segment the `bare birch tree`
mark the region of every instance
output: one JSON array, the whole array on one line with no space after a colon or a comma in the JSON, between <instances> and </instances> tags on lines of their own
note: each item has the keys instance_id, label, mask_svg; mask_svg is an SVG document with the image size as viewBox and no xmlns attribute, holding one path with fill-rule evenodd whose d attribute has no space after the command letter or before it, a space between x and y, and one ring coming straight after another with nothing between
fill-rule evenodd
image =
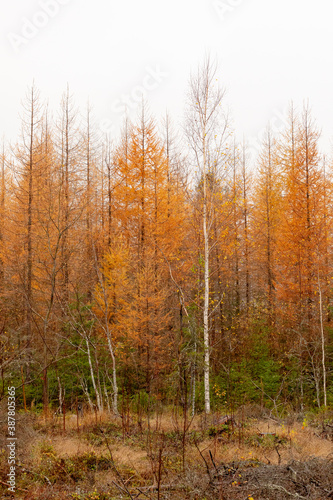
<instances>
[{"instance_id":1,"label":"bare birch tree","mask_svg":"<svg viewBox=\"0 0 333 500\"><path fill-rule=\"evenodd\" d=\"M220 179L225 173L226 142L229 132L227 117L223 111L222 104L224 97L224 92L217 83L217 66L211 62L208 55L196 74L191 75L190 80L187 111L185 125L185 132L191 151L191 159L198 172L201 190L200 214L202 223L204 254L203 258L204 266L204 295L203 318L204 342L204 378L205 412L210 414L210 387L209 383L210 361L209 320L210 260L210 254L214 243L211 232L214 222L214 199L216 198L211 179Z\"/></svg>"}]
</instances>

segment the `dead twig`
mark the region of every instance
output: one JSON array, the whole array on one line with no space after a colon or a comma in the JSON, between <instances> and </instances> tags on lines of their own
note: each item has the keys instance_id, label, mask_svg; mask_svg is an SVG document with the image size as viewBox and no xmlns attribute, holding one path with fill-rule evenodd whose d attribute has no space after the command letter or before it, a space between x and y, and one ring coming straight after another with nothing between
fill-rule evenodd
<instances>
[{"instance_id":1,"label":"dead twig","mask_svg":"<svg viewBox=\"0 0 333 500\"><path fill-rule=\"evenodd\" d=\"M212 482L212 477L210 469L206 460L204 456L197 443L196 439L194 439L194 443L197 449L205 464L206 470L209 477L210 482Z\"/></svg>"},{"instance_id":2,"label":"dead twig","mask_svg":"<svg viewBox=\"0 0 333 500\"><path fill-rule=\"evenodd\" d=\"M274 484L268 484L267 483L266 488L273 490L276 490L281 491L290 496L295 498L307 500L307 497L302 496L297 493L292 493L286 490L283 486Z\"/></svg>"},{"instance_id":3,"label":"dead twig","mask_svg":"<svg viewBox=\"0 0 333 500\"><path fill-rule=\"evenodd\" d=\"M0 480L0 484L5 485L3 486L11 487L11 485L7 483ZM15 490L26 492L28 492L28 490L16 487L15 486Z\"/></svg>"},{"instance_id":4,"label":"dead twig","mask_svg":"<svg viewBox=\"0 0 333 500\"><path fill-rule=\"evenodd\" d=\"M212 455L211 450L209 450L210 458L215 469L218 474L219 472L217 468Z\"/></svg>"},{"instance_id":5,"label":"dead twig","mask_svg":"<svg viewBox=\"0 0 333 500\"><path fill-rule=\"evenodd\" d=\"M134 498L128 489L126 485L126 483L123 479L116 466L114 462L114 461L111 449L108 442L107 438L102 429L100 429L101 432L105 440L106 445L110 455L111 460L111 464L116 474L120 480L123 487L123 491L128 495L130 499L134 500ZM116 482L115 484L119 489L119 486Z\"/></svg>"}]
</instances>

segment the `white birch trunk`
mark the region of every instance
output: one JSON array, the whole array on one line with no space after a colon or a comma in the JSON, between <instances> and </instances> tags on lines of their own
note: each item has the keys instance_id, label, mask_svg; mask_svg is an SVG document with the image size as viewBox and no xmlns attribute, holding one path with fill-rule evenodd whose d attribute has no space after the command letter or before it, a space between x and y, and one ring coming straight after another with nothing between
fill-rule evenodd
<instances>
[{"instance_id":1,"label":"white birch trunk","mask_svg":"<svg viewBox=\"0 0 333 500\"><path fill-rule=\"evenodd\" d=\"M112 344L111 336L109 331L107 327L107 338L109 350L111 356L112 362L112 384L113 388L112 405L113 411L115 415L118 415L118 389L116 371L116 361Z\"/></svg>"},{"instance_id":2,"label":"white birch trunk","mask_svg":"<svg viewBox=\"0 0 333 500\"><path fill-rule=\"evenodd\" d=\"M96 395L96 399L97 405L99 411L102 411L101 395L100 394L98 388L96 384L94 372L92 364L90 348L89 343L89 339L88 341L87 337L85 338L87 349L87 351L89 364L91 376L93 387Z\"/></svg>"},{"instance_id":3,"label":"white birch trunk","mask_svg":"<svg viewBox=\"0 0 333 500\"><path fill-rule=\"evenodd\" d=\"M203 218L204 249L204 309L203 314L204 336L204 384L205 406L205 410L206 414L210 413L210 389L209 378L210 364L209 341L209 234L207 228L207 204L206 181L206 165L204 165L204 195ZM204 164L205 162L205 154L204 152Z\"/></svg>"},{"instance_id":4,"label":"white birch trunk","mask_svg":"<svg viewBox=\"0 0 333 500\"><path fill-rule=\"evenodd\" d=\"M207 56L203 65L196 76L191 77L190 88L189 105L186 126L186 133L193 155L194 163L199 170L199 190L203 186L202 200L203 204L201 213L204 244L204 300L203 311L204 363L204 388L205 410L206 414L210 413L210 353L209 330L209 295L210 237L214 214L214 197L210 196L212 188L208 185L207 178L213 183L226 174L225 156L226 152L225 146L228 133L227 119L222 110L221 104L224 94L217 83L216 66L211 64Z\"/></svg>"},{"instance_id":5,"label":"white birch trunk","mask_svg":"<svg viewBox=\"0 0 333 500\"><path fill-rule=\"evenodd\" d=\"M325 349L325 339L323 323L322 302L322 295L319 275L319 271L318 273L318 278L319 298L319 302L320 312L319 310L320 318L320 323L321 341L322 361L323 383L324 407L325 406L326 408L327 404L327 393L326 374L326 370Z\"/></svg>"}]
</instances>

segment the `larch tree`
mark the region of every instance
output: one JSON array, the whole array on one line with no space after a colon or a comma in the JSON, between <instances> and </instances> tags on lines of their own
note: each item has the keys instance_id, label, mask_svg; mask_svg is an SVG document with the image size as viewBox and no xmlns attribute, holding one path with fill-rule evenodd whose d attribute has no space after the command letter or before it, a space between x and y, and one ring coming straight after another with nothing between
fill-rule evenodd
<instances>
[{"instance_id":1,"label":"larch tree","mask_svg":"<svg viewBox=\"0 0 333 500\"><path fill-rule=\"evenodd\" d=\"M282 293L288 294L288 302L295 304L294 317L303 330L310 333L313 314L315 267L314 261L317 229L322 227L321 220L323 216L323 192L324 188L320 157L318 150L318 134L315 130L310 118L309 112L305 107L301 121L291 109L289 128L280 143L278 151L280 168L283 168L283 218L281 222L280 241L280 250L286 266L285 278L282 282Z\"/></svg>"},{"instance_id":2,"label":"larch tree","mask_svg":"<svg viewBox=\"0 0 333 500\"><path fill-rule=\"evenodd\" d=\"M18 220L21 224L20 233L23 239L24 257L25 262L18 266L17 271L19 272L22 289L22 294L25 307L25 340L28 352L30 352L27 368L28 372L31 359L31 350L33 347L33 311L34 293L33 289L34 271L34 267L36 255L34 247L35 243L34 232L34 220L36 208L36 180L38 175L39 161L38 155L40 144L39 140L42 114L42 109L40 101L39 92L33 83L27 93L26 98L23 104L24 114L22 122L22 140L16 152L16 159L17 159L15 176L18 182L15 187L17 204L14 210L18 211Z\"/></svg>"},{"instance_id":3,"label":"larch tree","mask_svg":"<svg viewBox=\"0 0 333 500\"><path fill-rule=\"evenodd\" d=\"M98 327L106 338L109 352L111 358L112 374L112 407L114 414L118 415L118 397L117 362L121 361L123 348L126 344L129 333L133 325L131 310L131 301L132 297L130 280L129 276L130 266L130 261L129 250L123 242L120 240L107 250L104 256L101 269L98 275L98 282L95 294L95 312L98 323Z\"/></svg>"},{"instance_id":4,"label":"larch tree","mask_svg":"<svg viewBox=\"0 0 333 500\"><path fill-rule=\"evenodd\" d=\"M81 278L83 286L83 291L89 303L92 299L93 291L97 281L96 267L99 265L97 260L98 250L97 240L98 242L97 232L99 205L99 200L96 196L96 192L98 188L98 164L100 152L99 141L94 130L92 111L89 103L87 107L85 129L82 140L82 166L84 170L84 193L82 197L83 222L86 226L83 230L83 238L85 242L85 247L82 251L82 257Z\"/></svg>"},{"instance_id":5,"label":"larch tree","mask_svg":"<svg viewBox=\"0 0 333 500\"><path fill-rule=\"evenodd\" d=\"M300 360L300 388L302 395L305 372L305 366L308 361L315 385L317 401L320 407L320 391L322 359L322 305L325 300L322 295L324 288L325 278L323 274L325 267L326 240L325 179L318 147L319 135L312 121L308 108L304 106L302 118L295 117L293 109L290 114L290 125L279 146L279 161L283 169L283 214L279 239L279 248L281 263L283 268L278 289L279 300L290 328L297 332L298 343L288 341L289 349L294 347Z\"/></svg>"},{"instance_id":6,"label":"larch tree","mask_svg":"<svg viewBox=\"0 0 333 500\"><path fill-rule=\"evenodd\" d=\"M151 382L157 380L156 374L167 369L165 354L168 350L171 328L170 323L171 313L167 297L178 293L170 283L168 264L175 266L179 257L179 248L183 237L179 229L182 223L183 213L181 209L182 197L173 187L173 176L154 122L148 116L144 105L139 122L136 126L126 126L121 142L115 153L114 160L114 184L112 195L114 237L111 241L111 250L121 233L124 244L130 249L132 260L132 279L135 284L135 292L133 296L133 323L131 345L136 346L138 358L137 364L140 368L147 392L150 393L152 387Z\"/></svg>"},{"instance_id":7,"label":"larch tree","mask_svg":"<svg viewBox=\"0 0 333 500\"><path fill-rule=\"evenodd\" d=\"M273 325L275 320L276 296L276 287L278 267L278 257L277 238L280 224L281 214L282 192L282 177L278 167L276 146L276 140L273 136L270 128L268 126L263 142L261 151L259 155L256 172L256 182L254 187L253 200L253 222L252 235L254 243L255 258L257 271L258 286L257 295L264 300L264 306L267 311L267 319L269 325Z\"/></svg>"},{"instance_id":8,"label":"larch tree","mask_svg":"<svg viewBox=\"0 0 333 500\"><path fill-rule=\"evenodd\" d=\"M250 228L251 206L250 199L252 175L249 170L247 152L245 143L243 142L241 154L241 172L242 198L242 262L244 281L244 290L245 308L246 318L248 318L250 305L251 295L250 283L251 279L251 272L250 268L251 254Z\"/></svg>"},{"instance_id":9,"label":"larch tree","mask_svg":"<svg viewBox=\"0 0 333 500\"><path fill-rule=\"evenodd\" d=\"M190 199L187 195L189 191L187 170L185 160L182 155L179 142L170 116L167 112L163 122L162 132L164 140L164 151L167 167L167 223L169 228L176 225L178 229L174 237L169 237L169 231L165 234L163 246L163 256L169 269L169 273L165 285L169 290L167 305L170 313L169 330L177 332L172 339L174 356L178 361L179 384L178 388L181 402L185 412L188 401L188 380L190 371L190 382L193 414L195 409L196 365L195 355L196 349L196 332L191 323L187 307L190 297L190 289L192 284L189 278L191 263L191 239L187 238L190 233L190 220L188 215L191 211ZM186 335L188 330L191 335Z\"/></svg>"},{"instance_id":10,"label":"larch tree","mask_svg":"<svg viewBox=\"0 0 333 500\"><path fill-rule=\"evenodd\" d=\"M57 125L58 136L56 141L58 157L58 161L60 166L59 172L61 185L62 231L61 249L62 263L61 275L62 283L62 290L61 294L63 299L64 311L69 303L70 295L70 283L71 279L70 274L75 272L74 264L80 267L79 261L71 262L71 256L73 253L73 244L75 244L71 235L74 227L81 217L84 211L84 206L82 206L82 198L84 198L80 176L80 165L82 158L82 141L80 136L77 122L78 118L77 112L74 107L73 100L68 86L62 97L61 103L60 116Z\"/></svg>"},{"instance_id":11,"label":"larch tree","mask_svg":"<svg viewBox=\"0 0 333 500\"><path fill-rule=\"evenodd\" d=\"M231 197L230 208L230 221L229 225L230 245L231 276L232 280L231 286L233 292L231 296L233 301L230 305L236 317L240 314L240 304L241 300L240 287L240 246L242 217L242 201L243 185L240 173L240 165L239 152L235 142L234 142L231 160L231 172L230 193Z\"/></svg>"}]
</instances>

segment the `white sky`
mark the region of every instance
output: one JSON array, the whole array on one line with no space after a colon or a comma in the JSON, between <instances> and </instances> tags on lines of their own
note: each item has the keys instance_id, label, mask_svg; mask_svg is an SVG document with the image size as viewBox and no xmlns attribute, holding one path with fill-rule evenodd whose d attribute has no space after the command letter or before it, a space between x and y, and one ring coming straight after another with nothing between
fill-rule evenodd
<instances>
[{"instance_id":1,"label":"white sky","mask_svg":"<svg viewBox=\"0 0 333 500\"><path fill-rule=\"evenodd\" d=\"M140 101L140 90L144 87L151 112L159 119L168 110L176 122L182 120L186 90L191 70L195 70L207 51L219 61L219 82L227 89L226 104L230 109L238 138L243 135L255 146L269 120L273 120L273 127L277 130L283 126L283 117L291 99L301 108L304 100L309 99L313 114L323 135L322 145L329 154L333 135L333 28L333 0L130 0L16 0L2 3L0 26L1 39L0 50L2 65L0 104L0 131L7 139L15 141L19 134L21 102L33 78L44 99L48 99L55 113L68 82L78 107L83 111L88 98L93 106L97 125L105 129L112 125L117 132L124 116L121 101L127 100L129 115L136 115L136 103ZM151 76L157 69L159 77Z\"/></svg>"}]
</instances>

